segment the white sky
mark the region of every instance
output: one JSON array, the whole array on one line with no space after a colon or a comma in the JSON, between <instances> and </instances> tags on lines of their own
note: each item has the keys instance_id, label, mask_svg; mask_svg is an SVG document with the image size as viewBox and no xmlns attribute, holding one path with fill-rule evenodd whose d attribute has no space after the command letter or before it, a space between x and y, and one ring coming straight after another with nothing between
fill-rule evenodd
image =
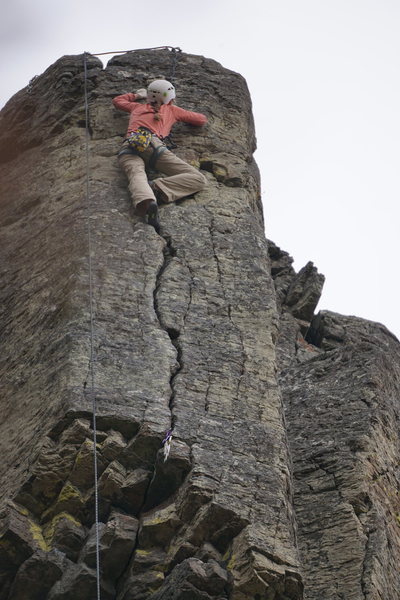
<instances>
[{"instance_id":1,"label":"white sky","mask_svg":"<svg viewBox=\"0 0 400 600\"><path fill-rule=\"evenodd\" d=\"M256 157L261 173L266 230L266 235L294 257L297 271L310 259L327 278L319 308L379 321L400 337L399 283L398 274L400 195L400 4L399 0L222 0L181 1L177 0L128 1L80 0L14 0L2 7L0 27L0 106L38 74L64 54L94 53L166 45L181 47L184 52L206 56L243 75L246 79L252 95L258 142Z\"/></svg>"}]
</instances>

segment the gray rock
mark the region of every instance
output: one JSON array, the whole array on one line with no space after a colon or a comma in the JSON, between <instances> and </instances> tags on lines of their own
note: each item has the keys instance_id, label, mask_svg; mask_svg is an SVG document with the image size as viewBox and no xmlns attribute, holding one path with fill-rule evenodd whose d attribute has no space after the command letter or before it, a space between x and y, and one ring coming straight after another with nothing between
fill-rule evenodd
<instances>
[{"instance_id":1,"label":"gray rock","mask_svg":"<svg viewBox=\"0 0 400 600\"><path fill-rule=\"evenodd\" d=\"M84 600L97 597L97 584L96 571L93 569L89 569L86 565L70 563L67 569L65 569L62 578L54 584L47 597L48 600ZM100 590L100 595L103 600L114 600L115 596L115 589L109 584L102 579Z\"/></svg>"},{"instance_id":2,"label":"gray rock","mask_svg":"<svg viewBox=\"0 0 400 600\"><path fill-rule=\"evenodd\" d=\"M67 564L63 553L54 550L49 552L38 551L23 563L19 569L13 583L8 596L10 599L21 600L40 600L45 597L53 586L62 576Z\"/></svg>"},{"instance_id":3,"label":"gray rock","mask_svg":"<svg viewBox=\"0 0 400 600\"><path fill-rule=\"evenodd\" d=\"M400 380L399 343L383 326L353 317L347 317L323 311L313 322L309 339L326 349L307 362L294 361L282 374L287 426L294 464L295 507L298 525L298 540L302 558L306 598L312 600L323 597L333 599L391 598L400 585L399 573L392 560L398 550L397 494L399 475L396 456L399 450L399 435L392 427L399 417L399 384Z\"/></svg>"},{"instance_id":4,"label":"gray rock","mask_svg":"<svg viewBox=\"0 0 400 600\"><path fill-rule=\"evenodd\" d=\"M194 600L207 600L217 598L220 600L228 598L230 593L229 576L227 572L217 562L212 560L207 563L195 558L189 558L182 562L165 581L164 585L161 588L154 596L154 600L183 600L190 597Z\"/></svg>"},{"instance_id":5,"label":"gray rock","mask_svg":"<svg viewBox=\"0 0 400 600\"><path fill-rule=\"evenodd\" d=\"M102 575L109 581L115 583L125 570L136 544L136 536L139 524L137 519L117 511L113 510L106 524L102 523L99 524L99 555ZM96 529L93 525L86 543L82 550L79 560L95 570L96 567Z\"/></svg>"},{"instance_id":6,"label":"gray rock","mask_svg":"<svg viewBox=\"0 0 400 600\"><path fill-rule=\"evenodd\" d=\"M45 540L50 548L53 548L65 554L70 560L76 560L83 544L86 538L87 532L80 522L73 518L70 514L63 512L57 515L54 519L47 524L43 531Z\"/></svg>"},{"instance_id":7,"label":"gray rock","mask_svg":"<svg viewBox=\"0 0 400 600\"><path fill-rule=\"evenodd\" d=\"M271 263L271 273L274 283L278 305L281 307L284 302L291 284L296 277L296 273L292 265L293 259L288 253L282 250L275 243L268 239L268 252Z\"/></svg>"},{"instance_id":8,"label":"gray rock","mask_svg":"<svg viewBox=\"0 0 400 600\"><path fill-rule=\"evenodd\" d=\"M127 115L114 110L111 100L115 95L146 86L149 79L170 73L171 54L164 50L135 52L113 57L105 70L98 58L87 56L89 116L89 193L87 197L83 56L64 56L8 103L0 115L1 247L0 327L2 332L0 434L0 600L9 600L31 586L33 597L51 600L85 600L96 593L94 451L97 457L102 600L178 599L203 600L317 600L392 600L392 591L400 588L397 561L400 552L398 530L398 401L400 385L398 341L379 325L325 311L313 317L324 281L311 262L296 274L290 256L264 237L258 170L253 159L255 139L250 100L244 78L203 57L179 53L176 77L180 105L206 113L210 120L203 129L179 123L175 128L176 154L204 171L209 187L174 204L160 206L161 235L132 213L125 179L115 158L127 126ZM170 429L173 435L169 457L164 461L163 440ZM93 406L96 410L96 447L93 435Z\"/></svg>"},{"instance_id":9,"label":"gray rock","mask_svg":"<svg viewBox=\"0 0 400 600\"><path fill-rule=\"evenodd\" d=\"M312 262L308 262L306 266L301 269L292 282L288 290L285 300L285 304L293 315L298 319L308 322L310 322L320 298L325 277L317 271Z\"/></svg>"},{"instance_id":10,"label":"gray rock","mask_svg":"<svg viewBox=\"0 0 400 600\"><path fill-rule=\"evenodd\" d=\"M140 571L144 595L178 559L178 545L198 551L213 546L216 553L230 552L236 536L246 527L250 554L254 546L296 563L292 511L282 512L279 506L291 504L287 491L288 452L276 379L274 343L278 322L260 202L258 172L253 159L255 137L247 87L242 77L205 58L180 53L177 79L180 105L207 113L210 122L202 129L179 123L174 132L178 155L204 170L210 184L203 192L172 205L160 207L161 236L131 213L126 181L115 159L127 125L126 115L112 108L112 96L146 85L148 78L169 70L170 53L149 51L113 57L104 71L98 58L88 57L88 83L90 114L90 209L86 203L84 110L83 105L83 56L62 58L8 103L0 118L0 175L6 200L0 209L4 235L4 269L2 298L7 382L2 417L12 413L15 439L2 429L0 443L10 450L18 438L18 451L7 451L7 460L0 467L0 484L11 464L16 467L15 477L3 488L7 498L17 493L22 501L36 504L31 488L21 491L36 464L41 440L49 431L56 456L71 446L71 460L54 480L50 495L40 495L37 511L44 528L65 512L87 529L93 525L94 505L90 427L93 395L97 408L100 517L107 527L113 506L138 517L140 525L130 563L121 576L120 587L129 591L129 580L138 582L137 559L144 552L164 552L164 562L149 579ZM94 387L88 367L90 344L87 219L90 210L93 305ZM82 580L92 582L92 574L80 565L78 571L65 574L50 593L55 597L68 597ZM166 524L149 525L149 514L164 514L166 501L177 516ZM169 459L164 463L162 440L170 427L174 435ZM13 175L23 160L25 177L19 180ZM24 140L28 106L30 138L27 146ZM273 532L279 517L279 550ZM10 130L14 139L10 153Z\"/></svg>"},{"instance_id":11,"label":"gray rock","mask_svg":"<svg viewBox=\"0 0 400 600\"><path fill-rule=\"evenodd\" d=\"M71 483L81 491L87 491L93 484L93 440L85 440L81 447L80 447L73 466L69 474L69 479ZM99 477L100 477L105 468L105 463L99 451L97 454L97 469Z\"/></svg>"}]
</instances>

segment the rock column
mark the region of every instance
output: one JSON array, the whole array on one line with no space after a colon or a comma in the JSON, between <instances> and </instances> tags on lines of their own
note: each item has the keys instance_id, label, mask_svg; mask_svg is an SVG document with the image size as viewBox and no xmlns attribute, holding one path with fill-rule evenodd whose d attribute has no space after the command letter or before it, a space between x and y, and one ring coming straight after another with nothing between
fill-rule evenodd
<instances>
[{"instance_id":1,"label":"rock column","mask_svg":"<svg viewBox=\"0 0 400 600\"><path fill-rule=\"evenodd\" d=\"M295 540L290 468L275 358L278 313L261 212L258 173L252 156L255 142L249 93L242 77L205 58L179 53L175 81L180 106L207 114L210 122L203 129L177 124L174 135L178 155L206 173L209 186L199 194L160 208L161 234L132 214L126 180L115 158L127 125L127 116L113 109L112 97L146 86L150 80L171 75L171 54L167 51L143 51L112 58L105 70L95 57L88 57L89 141L89 168L87 173L83 56L63 57L9 102L2 113L0 142L3 242L2 292L3 370L7 377L2 412L0 441L5 458L0 471L3 505L0 550L0 599L84 600L96 592L95 560L92 417L92 395L96 396L102 600L179 599L301 599L302 591ZM169 428L174 432L171 453L165 462L161 443ZM91 336L94 344L94 389L88 376ZM90 316L88 257L92 255L92 312Z\"/></svg>"}]
</instances>

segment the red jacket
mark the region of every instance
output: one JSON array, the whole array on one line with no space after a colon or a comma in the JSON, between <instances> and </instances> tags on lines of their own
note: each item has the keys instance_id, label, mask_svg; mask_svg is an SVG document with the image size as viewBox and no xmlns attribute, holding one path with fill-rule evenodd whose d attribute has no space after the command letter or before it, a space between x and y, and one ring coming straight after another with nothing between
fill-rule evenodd
<instances>
[{"instance_id":1,"label":"red jacket","mask_svg":"<svg viewBox=\"0 0 400 600\"><path fill-rule=\"evenodd\" d=\"M157 135L162 138L168 136L174 123L180 121L198 126L204 125L207 121L207 117L203 114L185 110L173 104L162 104L158 112L160 120L155 120L154 116L156 112L152 105L148 103L144 104L135 101L136 95L132 93L128 93L115 97L112 104L117 108L130 113L127 135L141 126L145 127Z\"/></svg>"}]
</instances>

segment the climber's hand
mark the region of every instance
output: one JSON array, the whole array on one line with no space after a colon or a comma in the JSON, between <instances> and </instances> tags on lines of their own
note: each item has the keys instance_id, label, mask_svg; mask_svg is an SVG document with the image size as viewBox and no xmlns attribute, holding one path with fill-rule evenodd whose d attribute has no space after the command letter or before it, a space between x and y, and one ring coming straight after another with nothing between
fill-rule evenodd
<instances>
[{"instance_id":1,"label":"climber's hand","mask_svg":"<svg viewBox=\"0 0 400 600\"><path fill-rule=\"evenodd\" d=\"M136 98L136 100L142 99L146 99L147 97L147 90L143 88L144 89L140 89L135 92Z\"/></svg>"}]
</instances>

